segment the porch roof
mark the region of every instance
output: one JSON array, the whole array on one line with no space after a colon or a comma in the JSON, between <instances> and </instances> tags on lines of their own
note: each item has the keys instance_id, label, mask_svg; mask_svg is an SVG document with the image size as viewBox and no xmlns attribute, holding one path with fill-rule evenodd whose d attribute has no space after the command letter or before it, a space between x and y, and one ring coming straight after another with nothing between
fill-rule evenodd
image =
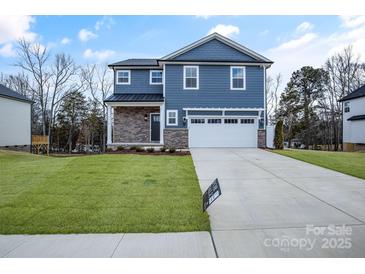
<instances>
[{"instance_id":1,"label":"porch roof","mask_svg":"<svg viewBox=\"0 0 365 274\"><path fill-rule=\"evenodd\" d=\"M164 101L163 94L113 94L104 100L104 102L162 102Z\"/></svg>"}]
</instances>

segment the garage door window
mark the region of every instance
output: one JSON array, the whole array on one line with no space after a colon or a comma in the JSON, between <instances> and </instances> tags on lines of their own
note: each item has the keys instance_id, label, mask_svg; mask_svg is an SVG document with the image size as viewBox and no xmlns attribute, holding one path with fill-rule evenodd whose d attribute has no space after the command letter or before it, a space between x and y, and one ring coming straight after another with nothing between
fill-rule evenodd
<instances>
[{"instance_id":1,"label":"garage door window","mask_svg":"<svg viewBox=\"0 0 365 274\"><path fill-rule=\"evenodd\" d=\"M241 124L254 124L254 119L241 119Z\"/></svg>"},{"instance_id":2,"label":"garage door window","mask_svg":"<svg viewBox=\"0 0 365 274\"><path fill-rule=\"evenodd\" d=\"M224 123L227 124L238 124L238 119L224 119Z\"/></svg>"},{"instance_id":3,"label":"garage door window","mask_svg":"<svg viewBox=\"0 0 365 274\"><path fill-rule=\"evenodd\" d=\"M196 118L198 119L191 119L191 123L194 124L204 124L205 123L205 119L200 119Z\"/></svg>"},{"instance_id":4,"label":"garage door window","mask_svg":"<svg viewBox=\"0 0 365 274\"><path fill-rule=\"evenodd\" d=\"M208 124L221 124L221 119L208 119Z\"/></svg>"}]
</instances>

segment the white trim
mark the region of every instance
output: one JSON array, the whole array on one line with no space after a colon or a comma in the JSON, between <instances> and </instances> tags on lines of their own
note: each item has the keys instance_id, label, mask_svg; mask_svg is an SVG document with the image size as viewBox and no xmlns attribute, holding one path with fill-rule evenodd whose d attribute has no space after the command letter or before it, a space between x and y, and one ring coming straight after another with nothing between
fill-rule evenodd
<instances>
[{"instance_id":1,"label":"white trim","mask_svg":"<svg viewBox=\"0 0 365 274\"><path fill-rule=\"evenodd\" d=\"M130 85L131 83L131 70L116 70L116 85ZM118 82L119 77L118 76L118 72L128 72L128 82L126 83L122 83Z\"/></svg>"},{"instance_id":2,"label":"white trim","mask_svg":"<svg viewBox=\"0 0 365 274\"><path fill-rule=\"evenodd\" d=\"M166 125L169 126L177 126L178 124L178 110L167 110L166 113ZM169 123L169 113L175 113L175 123Z\"/></svg>"},{"instance_id":3,"label":"white trim","mask_svg":"<svg viewBox=\"0 0 365 274\"><path fill-rule=\"evenodd\" d=\"M222 62L214 61L216 62L206 61L159 61L162 65L169 64L173 64L192 65L221 65L228 66L226 65L233 66L264 66L269 68L272 65L258 62L251 62L253 63L245 62Z\"/></svg>"},{"instance_id":4,"label":"white trim","mask_svg":"<svg viewBox=\"0 0 365 274\"><path fill-rule=\"evenodd\" d=\"M165 78L166 80L165 75L165 64L163 64L163 96L165 99Z\"/></svg>"},{"instance_id":5,"label":"white trim","mask_svg":"<svg viewBox=\"0 0 365 274\"><path fill-rule=\"evenodd\" d=\"M164 137L165 121L165 104L162 104L160 107L160 144L164 144Z\"/></svg>"},{"instance_id":6,"label":"white trim","mask_svg":"<svg viewBox=\"0 0 365 274\"><path fill-rule=\"evenodd\" d=\"M241 52L250 56L257 60L260 59L266 62L272 62L272 61L261 55L247 48L242 45L217 33L212 33L212 34L205 37L197 41L178 50L168 55L164 56L161 60L167 60L172 59L205 43L210 41L211 40L216 39L236 49Z\"/></svg>"},{"instance_id":7,"label":"white trim","mask_svg":"<svg viewBox=\"0 0 365 274\"><path fill-rule=\"evenodd\" d=\"M206 107L208 108L190 107L186 107L188 108L183 108L184 111L261 111L265 109L263 108L212 108Z\"/></svg>"},{"instance_id":8,"label":"white trim","mask_svg":"<svg viewBox=\"0 0 365 274\"><path fill-rule=\"evenodd\" d=\"M199 88L199 66L194 66L188 65L190 66L183 66L183 89L186 90L198 90ZM195 87L186 87L186 69L189 68L196 68L197 72L197 86Z\"/></svg>"},{"instance_id":9,"label":"white trim","mask_svg":"<svg viewBox=\"0 0 365 274\"><path fill-rule=\"evenodd\" d=\"M107 105L107 145L112 143L112 112L111 114L112 107L111 105Z\"/></svg>"},{"instance_id":10,"label":"white trim","mask_svg":"<svg viewBox=\"0 0 365 274\"><path fill-rule=\"evenodd\" d=\"M162 85L164 82L164 75L163 70L150 70L150 85ZM162 82L160 83L153 83L152 80L152 73L155 72L162 72L162 80L161 78Z\"/></svg>"},{"instance_id":11,"label":"white trim","mask_svg":"<svg viewBox=\"0 0 365 274\"><path fill-rule=\"evenodd\" d=\"M164 102L106 102L104 103L108 106L112 106L116 107L120 106L121 107L135 107L142 106L140 107L147 106L145 107L152 106L160 106L164 104Z\"/></svg>"},{"instance_id":12,"label":"white trim","mask_svg":"<svg viewBox=\"0 0 365 274\"><path fill-rule=\"evenodd\" d=\"M231 66L230 69L230 89L233 90L246 90L246 67L244 66ZM242 69L243 71L243 87L241 88L234 88L233 85L233 72L232 74L233 69L234 69L238 68L236 69Z\"/></svg>"},{"instance_id":13,"label":"white trim","mask_svg":"<svg viewBox=\"0 0 365 274\"><path fill-rule=\"evenodd\" d=\"M135 65L137 66L107 66L115 70L132 70L130 69L137 70L144 70L146 69L159 70L163 68L160 66L139 66Z\"/></svg>"},{"instance_id":14,"label":"white trim","mask_svg":"<svg viewBox=\"0 0 365 274\"><path fill-rule=\"evenodd\" d=\"M160 140L158 141L152 141L152 115L160 115L160 126L161 124L161 117L160 113L150 113L150 142L152 143L157 142L155 143L160 143L161 137L160 135ZM160 127L161 129L161 126ZM160 132L161 134L161 131Z\"/></svg>"}]
</instances>

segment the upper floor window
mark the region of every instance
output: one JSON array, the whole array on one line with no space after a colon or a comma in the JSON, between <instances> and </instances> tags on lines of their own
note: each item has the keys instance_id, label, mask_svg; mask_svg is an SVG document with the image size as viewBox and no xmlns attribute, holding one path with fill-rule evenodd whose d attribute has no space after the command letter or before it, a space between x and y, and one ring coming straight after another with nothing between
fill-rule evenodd
<instances>
[{"instance_id":1,"label":"upper floor window","mask_svg":"<svg viewBox=\"0 0 365 274\"><path fill-rule=\"evenodd\" d=\"M344 105L344 112L347 113L345 112L350 112L350 102L345 102Z\"/></svg>"},{"instance_id":2,"label":"upper floor window","mask_svg":"<svg viewBox=\"0 0 365 274\"><path fill-rule=\"evenodd\" d=\"M162 70L151 70L150 73L150 83L151 85L162 84L163 82L163 74Z\"/></svg>"},{"instance_id":3,"label":"upper floor window","mask_svg":"<svg viewBox=\"0 0 365 274\"><path fill-rule=\"evenodd\" d=\"M246 88L246 79L245 67L243 66L239 66L241 67L231 67L231 79L230 83L231 87L231 90L245 90Z\"/></svg>"},{"instance_id":4,"label":"upper floor window","mask_svg":"<svg viewBox=\"0 0 365 274\"><path fill-rule=\"evenodd\" d=\"M199 89L199 67L197 66L184 66L184 89Z\"/></svg>"},{"instance_id":5,"label":"upper floor window","mask_svg":"<svg viewBox=\"0 0 365 274\"><path fill-rule=\"evenodd\" d=\"M116 83L122 85L129 85L131 81L130 80L131 76L130 78L131 73L130 70L121 70L117 71L117 79Z\"/></svg>"}]
</instances>

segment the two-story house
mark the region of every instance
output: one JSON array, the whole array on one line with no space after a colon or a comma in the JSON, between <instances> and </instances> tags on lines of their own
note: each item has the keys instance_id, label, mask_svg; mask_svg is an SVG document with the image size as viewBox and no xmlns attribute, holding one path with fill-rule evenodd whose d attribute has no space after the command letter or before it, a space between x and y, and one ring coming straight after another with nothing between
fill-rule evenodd
<instances>
[{"instance_id":1,"label":"two-story house","mask_svg":"<svg viewBox=\"0 0 365 274\"><path fill-rule=\"evenodd\" d=\"M108 65L114 72L114 93L104 101L108 108L108 147L123 145L136 145L149 146L158 144L178 148L201 147L265 147L266 109L266 98L265 89L266 69L270 67L273 62L259 54L217 33L214 33L159 59L130 59Z\"/></svg>"},{"instance_id":2,"label":"two-story house","mask_svg":"<svg viewBox=\"0 0 365 274\"><path fill-rule=\"evenodd\" d=\"M365 150L365 85L364 85L346 96L340 99L339 102L342 102L343 138L343 151L350 151Z\"/></svg>"}]
</instances>

